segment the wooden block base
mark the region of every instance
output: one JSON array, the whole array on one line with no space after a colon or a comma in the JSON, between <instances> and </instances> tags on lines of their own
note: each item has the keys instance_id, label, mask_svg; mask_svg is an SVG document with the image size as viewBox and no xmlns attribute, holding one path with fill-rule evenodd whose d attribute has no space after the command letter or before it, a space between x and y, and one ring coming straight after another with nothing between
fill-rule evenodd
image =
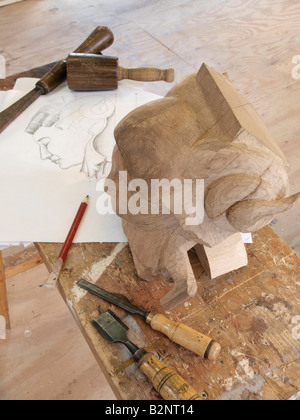
<instances>
[{"instance_id":1,"label":"wooden block base","mask_svg":"<svg viewBox=\"0 0 300 420\"><path fill-rule=\"evenodd\" d=\"M211 279L212 279L247 265L248 261L247 253L240 233L238 233L233 235L216 246L211 248L199 244L194 247L198 257L204 269Z\"/></svg>"}]
</instances>

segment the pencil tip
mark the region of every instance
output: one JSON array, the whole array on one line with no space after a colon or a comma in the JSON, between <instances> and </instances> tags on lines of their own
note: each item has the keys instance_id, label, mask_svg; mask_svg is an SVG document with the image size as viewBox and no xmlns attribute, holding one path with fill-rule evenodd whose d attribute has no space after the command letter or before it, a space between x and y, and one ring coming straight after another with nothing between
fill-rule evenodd
<instances>
[{"instance_id":1,"label":"pencil tip","mask_svg":"<svg viewBox=\"0 0 300 420\"><path fill-rule=\"evenodd\" d=\"M82 202L84 203L88 203L89 201L89 196L88 194Z\"/></svg>"}]
</instances>

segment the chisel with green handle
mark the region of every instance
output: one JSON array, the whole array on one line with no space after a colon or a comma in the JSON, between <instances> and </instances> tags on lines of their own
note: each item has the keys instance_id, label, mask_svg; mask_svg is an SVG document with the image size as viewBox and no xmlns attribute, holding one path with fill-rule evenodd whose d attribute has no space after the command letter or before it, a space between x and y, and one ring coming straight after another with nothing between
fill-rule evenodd
<instances>
[{"instance_id":1,"label":"chisel with green handle","mask_svg":"<svg viewBox=\"0 0 300 420\"><path fill-rule=\"evenodd\" d=\"M81 288L123 309L132 314L137 314L143 317L152 329L163 333L172 341L180 345L202 357L209 360L216 360L221 350L221 346L211 338L193 329L182 323L172 321L161 314L156 314L143 311L125 300L120 298L109 292L83 279L82 279L76 284Z\"/></svg>"}]
</instances>

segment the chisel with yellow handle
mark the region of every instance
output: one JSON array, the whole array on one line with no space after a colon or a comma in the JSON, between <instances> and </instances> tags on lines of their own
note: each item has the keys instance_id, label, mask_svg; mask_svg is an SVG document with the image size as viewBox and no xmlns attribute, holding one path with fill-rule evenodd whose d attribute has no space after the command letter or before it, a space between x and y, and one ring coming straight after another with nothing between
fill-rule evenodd
<instances>
[{"instance_id":1,"label":"chisel with yellow handle","mask_svg":"<svg viewBox=\"0 0 300 420\"><path fill-rule=\"evenodd\" d=\"M103 337L110 343L121 343L125 345L133 355L135 361L139 370L145 374L151 382L154 387L165 400L202 400L193 387L184 380L177 372L163 364L160 360L157 359L153 353L142 348L138 348L134 343L129 340L127 334L128 328L112 311L108 310L100 315L97 319L93 320L92 324Z\"/></svg>"},{"instance_id":2,"label":"chisel with yellow handle","mask_svg":"<svg viewBox=\"0 0 300 420\"><path fill-rule=\"evenodd\" d=\"M172 341L180 345L202 357L209 360L216 360L221 350L221 346L210 337L206 336L182 323L172 321L161 314L156 314L140 310L139 308L107 291L83 279L82 279L76 284L81 288L123 309L132 314L137 314L143 317L151 327L151 328L164 334Z\"/></svg>"}]
</instances>

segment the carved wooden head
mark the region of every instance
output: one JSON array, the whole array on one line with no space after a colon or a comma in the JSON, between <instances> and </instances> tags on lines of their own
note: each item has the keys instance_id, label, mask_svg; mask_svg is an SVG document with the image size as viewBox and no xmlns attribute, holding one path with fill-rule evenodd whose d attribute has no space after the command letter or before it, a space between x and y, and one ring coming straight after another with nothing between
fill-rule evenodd
<instances>
[{"instance_id":1,"label":"carved wooden head","mask_svg":"<svg viewBox=\"0 0 300 420\"><path fill-rule=\"evenodd\" d=\"M129 113L117 126L115 132L116 145L110 177L118 184L118 171L127 171L129 181L133 179L142 179L150 186L152 179L183 180L204 179L204 219L201 224L190 226L185 223L187 217L191 216L187 210L178 215L171 211L169 215L121 214L117 206L116 211L123 219L123 226L129 242L138 274L146 280L161 277L174 280L177 286L161 299L166 309L174 307L196 293L197 287L187 256L187 251L198 243L212 247L236 232L253 232L267 225L277 213L283 212L300 200L300 194L288 196L287 163L285 157L252 105L236 91L226 77L212 70L204 64L197 73L186 78L172 89L165 97L142 106Z\"/></svg>"}]
</instances>

